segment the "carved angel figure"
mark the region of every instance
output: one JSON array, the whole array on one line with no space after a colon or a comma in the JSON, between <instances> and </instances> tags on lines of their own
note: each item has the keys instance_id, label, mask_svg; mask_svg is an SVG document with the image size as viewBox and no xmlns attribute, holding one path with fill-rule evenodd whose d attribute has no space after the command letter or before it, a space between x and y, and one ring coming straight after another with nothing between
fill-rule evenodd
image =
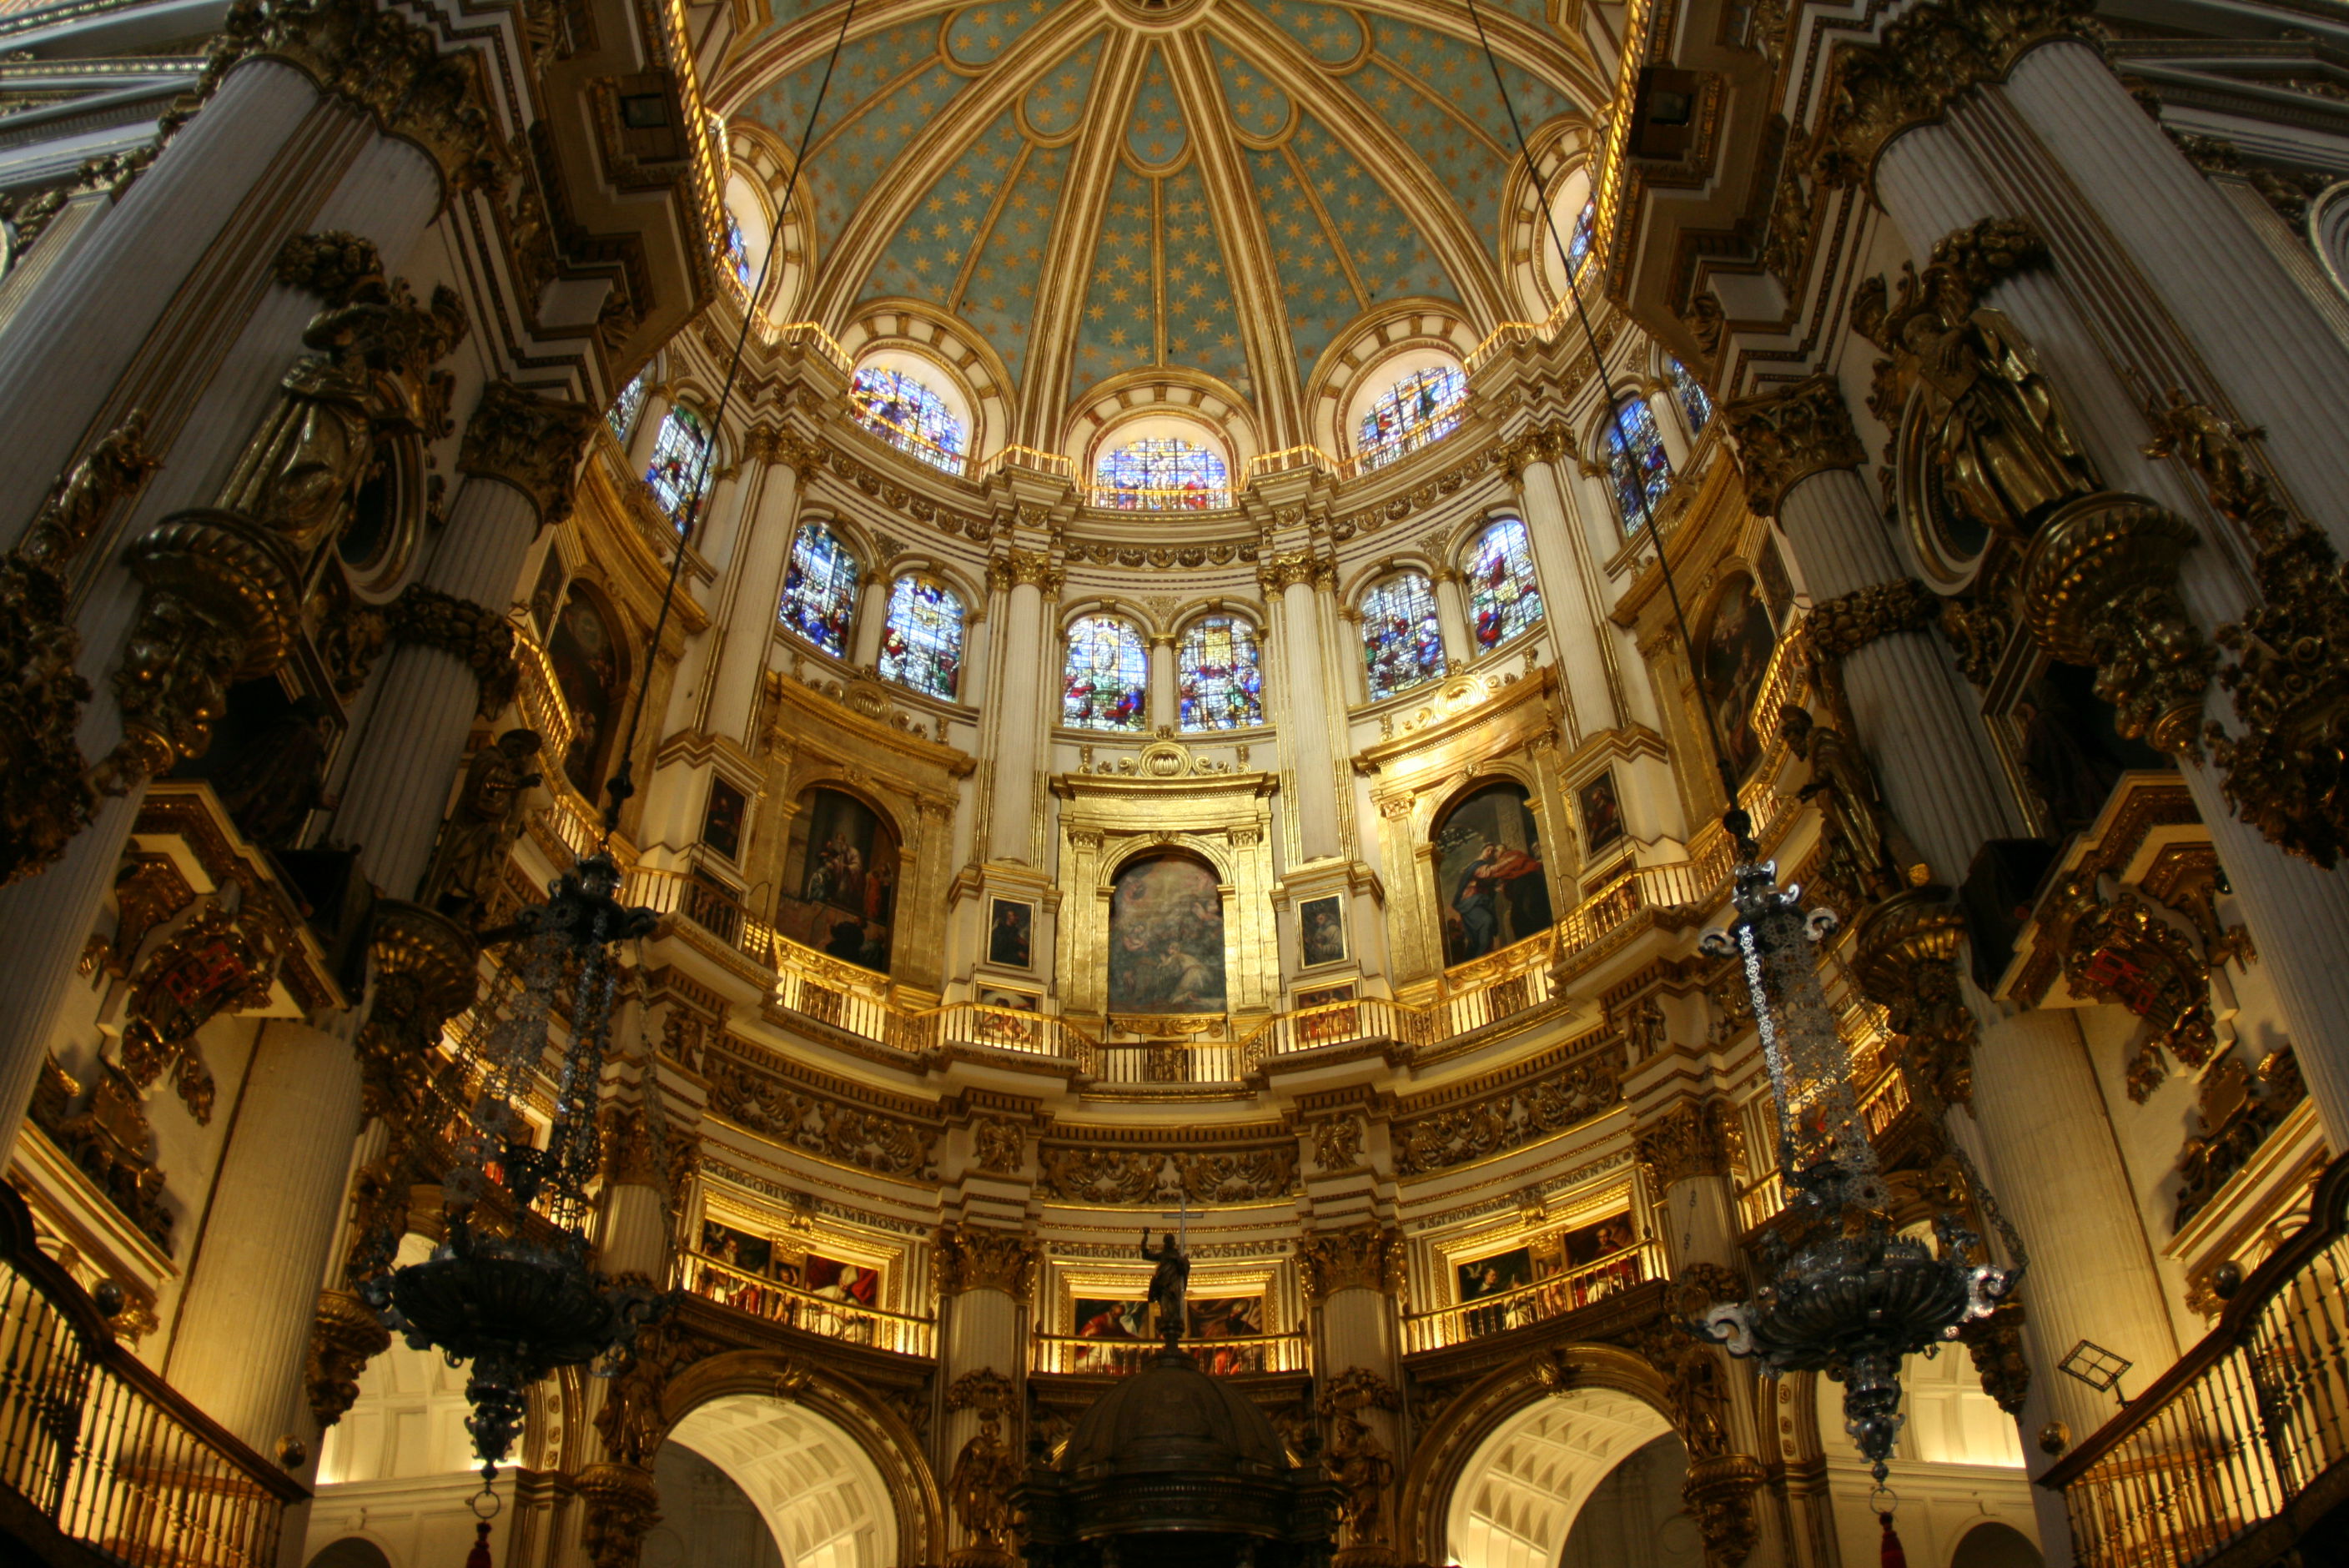
<instances>
[{"instance_id":1,"label":"carved angel figure","mask_svg":"<svg viewBox=\"0 0 2349 1568\"><path fill-rule=\"evenodd\" d=\"M1857 894L1870 900L1885 897L1909 885L1920 885L1930 877L1930 869L1886 808L1868 767L1851 742L1836 728L1817 723L1806 708L1790 703L1780 709L1780 732L1795 756L1809 763L1809 780L1796 792L1799 799L1819 802L1835 857L1844 862Z\"/></svg>"},{"instance_id":2,"label":"carved angel figure","mask_svg":"<svg viewBox=\"0 0 2349 1568\"><path fill-rule=\"evenodd\" d=\"M421 903L440 913L478 922L510 846L522 830L528 791L542 782L543 775L529 767L540 750L541 738L534 730L515 727L477 754L469 768L458 805L444 827L420 896Z\"/></svg>"},{"instance_id":3,"label":"carved angel figure","mask_svg":"<svg viewBox=\"0 0 2349 1568\"><path fill-rule=\"evenodd\" d=\"M1349 1545L1364 1545L1380 1542L1383 1536L1386 1493L1396 1477L1392 1456L1369 1426L1351 1411L1340 1410L1334 1416L1331 1439L1323 1457L1325 1465L1340 1491L1340 1512Z\"/></svg>"},{"instance_id":4,"label":"carved angel figure","mask_svg":"<svg viewBox=\"0 0 2349 1568\"><path fill-rule=\"evenodd\" d=\"M999 1547L1007 1546L1012 1522L1011 1494L1019 1478L1019 1464L999 1434L998 1418L990 1412L983 1414L980 1431L964 1445L950 1473L948 1488L956 1511L969 1541L976 1544Z\"/></svg>"}]
</instances>

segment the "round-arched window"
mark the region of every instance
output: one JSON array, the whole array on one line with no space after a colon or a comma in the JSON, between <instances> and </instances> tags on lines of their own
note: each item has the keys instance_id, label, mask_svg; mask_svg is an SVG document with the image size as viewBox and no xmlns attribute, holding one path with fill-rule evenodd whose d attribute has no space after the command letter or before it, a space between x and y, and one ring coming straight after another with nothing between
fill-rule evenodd
<instances>
[{"instance_id":1,"label":"round-arched window","mask_svg":"<svg viewBox=\"0 0 2349 1568\"><path fill-rule=\"evenodd\" d=\"M1627 397L1601 430L1620 522L1627 536L1642 527L1647 511L1660 504L1671 483L1672 471L1649 403L1641 397Z\"/></svg>"},{"instance_id":2,"label":"round-arched window","mask_svg":"<svg viewBox=\"0 0 2349 1568\"><path fill-rule=\"evenodd\" d=\"M858 573L858 563L824 523L812 521L802 524L795 534L778 615L783 624L816 647L836 657L846 657Z\"/></svg>"},{"instance_id":3,"label":"round-arched window","mask_svg":"<svg viewBox=\"0 0 2349 1568\"><path fill-rule=\"evenodd\" d=\"M1178 696L1181 728L1185 731L1209 731L1251 727L1263 723L1262 680L1258 644L1254 627L1243 619L1218 614L1201 616L1187 624L1178 646Z\"/></svg>"},{"instance_id":4,"label":"round-arched window","mask_svg":"<svg viewBox=\"0 0 2349 1568\"><path fill-rule=\"evenodd\" d=\"M1174 436L1142 437L1102 453L1096 464L1092 494L1092 506L1125 510L1211 510L1227 508L1233 504L1228 467L1221 453Z\"/></svg>"},{"instance_id":5,"label":"round-arched window","mask_svg":"<svg viewBox=\"0 0 2349 1568\"><path fill-rule=\"evenodd\" d=\"M849 392L852 413L860 425L895 447L937 469L959 474L965 471L968 430L936 389L899 369L869 365L855 373Z\"/></svg>"},{"instance_id":6,"label":"round-arched window","mask_svg":"<svg viewBox=\"0 0 2349 1568\"><path fill-rule=\"evenodd\" d=\"M706 481L707 462L712 443L711 435L702 418L691 409L678 404L662 419L644 480L657 506L681 532L691 525L699 486Z\"/></svg>"},{"instance_id":7,"label":"round-arched window","mask_svg":"<svg viewBox=\"0 0 2349 1568\"><path fill-rule=\"evenodd\" d=\"M607 412L607 422L616 438L624 443L627 441L647 397L648 369L638 373L616 397Z\"/></svg>"},{"instance_id":8,"label":"round-arched window","mask_svg":"<svg viewBox=\"0 0 2349 1568\"><path fill-rule=\"evenodd\" d=\"M1666 373L1692 434L1702 433L1713 418L1713 407L1711 397L1701 382L1677 359L1667 356L1665 362Z\"/></svg>"},{"instance_id":9,"label":"round-arched window","mask_svg":"<svg viewBox=\"0 0 2349 1568\"><path fill-rule=\"evenodd\" d=\"M965 609L957 595L936 583L907 574L893 583L878 667L881 676L923 694L951 701L957 696L965 629Z\"/></svg>"},{"instance_id":10,"label":"round-arched window","mask_svg":"<svg viewBox=\"0 0 2349 1568\"><path fill-rule=\"evenodd\" d=\"M1139 631L1130 623L1116 615L1096 614L1081 618L1069 628L1061 722L1070 727L1112 731L1143 731L1146 724L1148 668L1146 648Z\"/></svg>"},{"instance_id":11,"label":"round-arched window","mask_svg":"<svg viewBox=\"0 0 2349 1568\"><path fill-rule=\"evenodd\" d=\"M1458 428L1468 387L1465 375L1456 366L1440 365L1414 370L1398 381L1363 413L1359 433L1360 463L1364 469L1376 469L1444 438Z\"/></svg>"},{"instance_id":12,"label":"round-arched window","mask_svg":"<svg viewBox=\"0 0 2349 1568\"><path fill-rule=\"evenodd\" d=\"M1462 562L1468 590L1472 637L1479 653L1495 649L1543 618L1543 604L1535 574L1526 527L1521 521L1510 517L1495 522L1477 538Z\"/></svg>"},{"instance_id":13,"label":"round-arched window","mask_svg":"<svg viewBox=\"0 0 2349 1568\"><path fill-rule=\"evenodd\" d=\"M1361 600L1361 627L1371 696L1376 700L1444 675L1446 661L1434 595L1429 578L1418 572L1405 572L1383 580L1370 590Z\"/></svg>"}]
</instances>

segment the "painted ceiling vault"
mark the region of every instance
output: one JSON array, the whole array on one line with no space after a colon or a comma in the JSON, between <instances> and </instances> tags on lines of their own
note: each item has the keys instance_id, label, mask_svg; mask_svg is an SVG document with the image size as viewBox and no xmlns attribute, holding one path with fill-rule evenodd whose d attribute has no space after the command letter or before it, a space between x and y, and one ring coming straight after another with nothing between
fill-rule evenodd
<instances>
[{"instance_id":1,"label":"painted ceiling vault","mask_svg":"<svg viewBox=\"0 0 2349 1568\"><path fill-rule=\"evenodd\" d=\"M1055 446L1071 408L1128 381L1205 384L1247 407L1268 449L1306 438L1303 402L1323 356L1364 320L1408 302L1435 302L1478 333L1526 312L1508 283L1504 227L1530 199L1512 180L1515 140L1465 8L1448 0L1348 6L1307 0L995 0L960 6L925 0L861 0L821 112L794 206L814 251L802 295L787 308L839 333L864 315L905 301L955 322L999 360L1014 441ZM764 0L770 13L737 46L710 96L730 122L760 126L775 147L794 148L821 88L846 1ZM1584 49L1543 19L1543 0L1485 0L1482 8L1518 113L1534 145L1587 119L1604 88Z\"/></svg>"}]
</instances>

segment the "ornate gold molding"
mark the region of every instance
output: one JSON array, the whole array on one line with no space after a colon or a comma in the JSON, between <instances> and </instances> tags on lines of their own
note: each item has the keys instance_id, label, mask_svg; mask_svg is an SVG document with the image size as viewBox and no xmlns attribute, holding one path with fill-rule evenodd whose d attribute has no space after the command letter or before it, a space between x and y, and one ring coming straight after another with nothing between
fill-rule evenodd
<instances>
[{"instance_id":1,"label":"ornate gold molding","mask_svg":"<svg viewBox=\"0 0 2349 1568\"><path fill-rule=\"evenodd\" d=\"M636 1568L645 1536L660 1519L658 1487L650 1470L641 1465L601 1462L586 1466L573 1482L585 1505L582 1526L582 1545L595 1568Z\"/></svg>"},{"instance_id":2,"label":"ornate gold molding","mask_svg":"<svg viewBox=\"0 0 2349 1568\"><path fill-rule=\"evenodd\" d=\"M1309 1303L1319 1304L1339 1291L1350 1288L1369 1289L1402 1299L1407 1290L1406 1246L1401 1230L1368 1222L1341 1230L1312 1233L1300 1239L1297 1253L1302 1287Z\"/></svg>"},{"instance_id":3,"label":"ornate gold molding","mask_svg":"<svg viewBox=\"0 0 2349 1568\"><path fill-rule=\"evenodd\" d=\"M2189 616L2176 588L2180 560L2199 539L2192 526L2147 499L2102 490L2065 505L2049 518L2033 539L2022 568L2022 602L2025 624L2033 637L2057 658L2095 669L2097 695L2114 707L2116 728L2171 753L2199 758L2202 701L2216 657Z\"/></svg>"},{"instance_id":4,"label":"ornate gold molding","mask_svg":"<svg viewBox=\"0 0 2349 1568\"><path fill-rule=\"evenodd\" d=\"M521 675L513 655L513 628L505 618L481 605L412 583L387 608L384 618L386 633L398 643L436 648L466 665L474 676L479 692L477 716L492 718L512 699Z\"/></svg>"},{"instance_id":5,"label":"ornate gold molding","mask_svg":"<svg viewBox=\"0 0 2349 1568\"><path fill-rule=\"evenodd\" d=\"M2219 1047L2209 987L2210 966L2192 938L2157 913L2152 904L2124 885L2108 903L2102 895L2094 872L2072 872L2058 881L2041 907L2040 917L2060 950L2067 991L2080 1000L2118 1004L2148 1026L2128 1064L2127 1081L2130 1099L2140 1104L2167 1076L2163 1047L2189 1068L2199 1068Z\"/></svg>"},{"instance_id":6,"label":"ornate gold molding","mask_svg":"<svg viewBox=\"0 0 2349 1568\"><path fill-rule=\"evenodd\" d=\"M368 939L369 967L374 989L368 1017L356 1042L363 1064L365 1112L391 1125L396 1140L409 1130L409 1121L423 1101L424 1076L443 1025L472 1005L478 990L478 947L471 936L450 921L418 905L380 898L373 905Z\"/></svg>"},{"instance_id":7,"label":"ornate gold molding","mask_svg":"<svg viewBox=\"0 0 2349 1568\"><path fill-rule=\"evenodd\" d=\"M1065 583L1065 573L1048 552L1033 552L1012 548L989 559L987 576L991 590L1005 593L1017 585L1035 584L1047 598L1058 595Z\"/></svg>"},{"instance_id":8,"label":"ornate gold molding","mask_svg":"<svg viewBox=\"0 0 2349 1568\"><path fill-rule=\"evenodd\" d=\"M456 465L461 473L502 480L531 499L543 526L560 523L572 514L576 474L588 440L598 421L595 410L584 405L554 401L524 390L502 376L486 385L480 403L466 427Z\"/></svg>"},{"instance_id":9,"label":"ornate gold molding","mask_svg":"<svg viewBox=\"0 0 2349 1568\"><path fill-rule=\"evenodd\" d=\"M1487 459L1513 484L1521 483L1525 469L1537 464L1557 464L1568 460L1581 467L1587 463L1569 428L1562 422L1531 425L1515 436L1492 446Z\"/></svg>"},{"instance_id":10,"label":"ornate gold molding","mask_svg":"<svg viewBox=\"0 0 2349 1568\"><path fill-rule=\"evenodd\" d=\"M1701 1103L1684 1099L1635 1133L1635 1155L1647 1171L1656 1191L1664 1192L1679 1181L1702 1177L1728 1177L1742 1138L1733 1109L1726 1101L1712 1098Z\"/></svg>"},{"instance_id":11,"label":"ornate gold molding","mask_svg":"<svg viewBox=\"0 0 2349 1568\"><path fill-rule=\"evenodd\" d=\"M1968 4L1965 0L1928 0L1887 26L1877 42L1847 44L1837 50L1810 158L1817 177L1829 184L1850 185L1870 181L1882 150L1904 130L1945 118L1952 103L1982 84L2002 80L2027 50L2056 38L2085 38L2094 7L2090 0L2005 0L1996 5Z\"/></svg>"},{"instance_id":12,"label":"ornate gold molding","mask_svg":"<svg viewBox=\"0 0 2349 1568\"><path fill-rule=\"evenodd\" d=\"M2024 1303L2011 1296L1986 1316L1971 1320L1961 1328L1958 1337L1967 1347L1982 1389L2010 1415L2019 1415L2027 1398L2033 1375L2023 1347Z\"/></svg>"},{"instance_id":13,"label":"ornate gold molding","mask_svg":"<svg viewBox=\"0 0 2349 1568\"><path fill-rule=\"evenodd\" d=\"M320 1292L306 1355L305 1381L310 1409L321 1428L332 1427L348 1411L359 1395L358 1378L370 1360L391 1345L391 1336L369 1308L350 1293L330 1289Z\"/></svg>"},{"instance_id":14,"label":"ornate gold molding","mask_svg":"<svg viewBox=\"0 0 2349 1568\"><path fill-rule=\"evenodd\" d=\"M1901 632L1921 630L1937 624L1942 603L1915 579L1904 578L1871 585L1816 603L1803 624L1811 646L1823 659L1840 659L1878 639Z\"/></svg>"},{"instance_id":15,"label":"ornate gold molding","mask_svg":"<svg viewBox=\"0 0 2349 1568\"><path fill-rule=\"evenodd\" d=\"M1327 587L1335 582L1336 564L1333 559L1309 548L1275 552L1259 561L1257 576L1260 587L1269 595L1278 595L1291 586Z\"/></svg>"},{"instance_id":16,"label":"ornate gold molding","mask_svg":"<svg viewBox=\"0 0 2349 1568\"><path fill-rule=\"evenodd\" d=\"M75 733L91 689L74 666L81 648L71 614L67 569L98 531L110 509L138 490L160 461L144 449L146 414L136 409L59 479L18 546L0 562L0 666L9 676L0 682L0 886L56 861L91 818L97 800Z\"/></svg>"},{"instance_id":17,"label":"ornate gold molding","mask_svg":"<svg viewBox=\"0 0 2349 1568\"><path fill-rule=\"evenodd\" d=\"M1749 507L1757 516L1775 517L1786 494L1804 480L1817 473L1861 467L1867 455L1852 424L1848 409L1835 377L1822 372L1777 390L1723 402L1719 410L1735 444Z\"/></svg>"},{"instance_id":18,"label":"ornate gold molding","mask_svg":"<svg viewBox=\"0 0 2349 1568\"><path fill-rule=\"evenodd\" d=\"M1963 914L1941 888L1925 887L1901 892L1873 906L1859 920L1854 933L1853 973L1864 995L1888 1009L1889 1028L1902 1042L1912 1086L1922 1086L1944 1105L1971 1105L1972 1054L1979 1040L1978 1025L1963 1000L1956 965L1968 934Z\"/></svg>"},{"instance_id":19,"label":"ornate gold molding","mask_svg":"<svg viewBox=\"0 0 2349 1568\"><path fill-rule=\"evenodd\" d=\"M942 1298L981 1288L999 1290L1024 1302L1031 1295L1040 1254L1036 1243L1022 1233L972 1225L964 1221L942 1226L936 1234L935 1268L938 1292Z\"/></svg>"}]
</instances>

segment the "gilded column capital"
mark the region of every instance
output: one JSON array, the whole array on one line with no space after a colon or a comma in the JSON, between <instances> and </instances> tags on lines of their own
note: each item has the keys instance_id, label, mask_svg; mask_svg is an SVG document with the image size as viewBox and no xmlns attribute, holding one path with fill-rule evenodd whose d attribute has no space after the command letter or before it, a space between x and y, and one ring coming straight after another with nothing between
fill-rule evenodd
<instances>
[{"instance_id":1,"label":"gilded column capital","mask_svg":"<svg viewBox=\"0 0 2349 1568\"><path fill-rule=\"evenodd\" d=\"M193 97L200 104L238 64L254 57L277 58L303 71L326 93L372 117L384 132L418 145L440 168L448 194L473 189L499 190L517 164L488 107L477 54L462 47L443 56L436 33L368 0L235 0L212 44Z\"/></svg>"},{"instance_id":2,"label":"gilded column capital","mask_svg":"<svg viewBox=\"0 0 2349 1568\"><path fill-rule=\"evenodd\" d=\"M1048 597L1056 596L1065 584L1065 571L1048 552L1027 551L1012 548L989 559L987 573L991 590L1001 592L1021 584L1033 584Z\"/></svg>"},{"instance_id":3,"label":"gilded column capital","mask_svg":"<svg viewBox=\"0 0 2349 1568\"><path fill-rule=\"evenodd\" d=\"M2193 526L2147 498L2103 490L2060 507L2033 536L2021 572L2023 619L2033 638L2060 660L2096 670L2098 694L2112 704L2118 730L2170 753L2199 758L2203 698L2216 659L2178 595L2179 569L2186 552L2200 542Z\"/></svg>"},{"instance_id":4,"label":"gilded column capital","mask_svg":"<svg viewBox=\"0 0 2349 1568\"><path fill-rule=\"evenodd\" d=\"M644 1537L661 1518L658 1488L652 1472L642 1465L600 1462L583 1468L573 1483L584 1504L581 1540L583 1548L595 1568L636 1568L641 1558Z\"/></svg>"},{"instance_id":5,"label":"gilded column capital","mask_svg":"<svg viewBox=\"0 0 2349 1568\"><path fill-rule=\"evenodd\" d=\"M1899 1039L1912 1086L1930 1093L1943 1105L1971 1105L1972 1054L1979 1038L1977 1023L1963 1000L1957 966L1968 934L1964 915L1942 887L1922 887L1899 892L1874 904L1858 920L1854 934L1852 970L1862 994L1886 1008L1889 1031Z\"/></svg>"},{"instance_id":6,"label":"gilded column capital","mask_svg":"<svg viewBox=\"0 0 2349 1568\"><path fill-rule=\"evenodd\" d=\"M554 401L524 390L502 376L488 384L463 435L457 464L461 473L501 480L520 490L533 502L543 525L557 524L571 515L577 471L598 415L585 405Z\"/></svg>"},{"instance_id":7,"label":"gilded column capital","mask_svg":"<svg viewBox=\"0 0 2349 1568\"><path fill-rule=\"evenodd\" d=\"M384 623L388 634L399 644L434 647L465 664L473 673L479 688L478 717L493 718L513 696L520 673L512 654L512 627L505 618L475 603L439 592L419 583L411 583L385 610Z\"/></svg>"},{"instance_id":8,"label":"gilded column capital","mask_svg":"<svg viewBox=\"0 0 2349 1568\"><path fill-rule=\"evenodd\" d=\"M803 481L824 467L828 454L823 447L788 428L761 427L753 429L745 444L750 456L770 465L790 468Z\"/></svg>"},{"instance_id":9,"label":"gilded column capital","mask_svg":"<svg viewBox=\"0 0 2349 1568\"><path fill-rule=\"evenodd\" d=\"M1803 625L1811 646L1823 659L1839 659L1887 635L1931 626L1940 614L1941 602L1919 581L1905 578L1871 585L1817 603Z\"/></svg>"},{"instance_id":10,"label":"gilded column capital","mask_svg":"<svg viewBox=\"0 0 2349 1568\"><path fill-rule=\"evenodd\" d=\"M1336 567L1333 560L1307 548L1268 553L1259 561L1257 573L1259 584L1267 593L1277 595L1294 586L1323 587L1335 583Z\"/></svg>"},{"instance_id":11,"label":"gilded column capital","mask_svg":"<svg viewBox=\"0 0 2349 1568\"><path fill-rule=\"evenodd\" d=\"M355 1403L360 1392L358 1379L370 1359L390 1346L391 1336L372 1310L349 1292L327 1289L319 1294L305 1359L305 1390L312 1413L321 1429L335 1426Z\"/></svg>"},{"instance_id":12,"label":"gilded column capital","mask_svg":"<svg viewBox=\"0 0 2349 1568\"><path fill-rule=\"evenodd\" d=\"M1775 517L1786 493L1811 475L1839 469L1857 469L1867 460L1865 449L1857 434L1838 384L1832 376L1822 372L1779 389L1723 402L1720 410L1736 447L1750 510L1759 516Z\"/></svg>"},{"instance_id":13,"label":"gilded column capital","mask_svg":"<svg viewBox=\"0 0 2349 1568\"><path fill-rule=\"evenodd\" d=\"M1561 422L1531 425L1513 437L1496 443L1490 450L1491 460L1512 484L1521 484L1525 469L1537 464L1555 464L1565 459L1582 463L1580 451L1569 429Z\"/></svg>"},{"instance_id":14,"label":"gilded column capital","mask_svg":"<svg viewBox=\"0 0 2349 1568\"><path fill-rule=\"evenodd\" d=\"M354 1040L363 1067L363 1107L367 1117L385 1120L398 1140L409 1131L411 1114L421 1107L433 1048L445 1024L472 1005L478 991L478 943L452 921L414 903L379 898L373 905L368 935L368 964L373 993L367 1018Z\"/></svg>"},{"instance_id":15,"label":"gilded column capital","mask_svg":"<svg viewBox=\"0 0 2349 1568\"><path fill-rule=\"evenodd\" d=\"M1648 1172L1656 1191L1664 1192L1679 1181L1703 1177L1727 1178L1733 1170L1733 1158L1743 1140L1733 1109L1725 1099L1709 1099L1702 1101L1678 1100L1659 1118L1638 1130L1635 1136L1635 1155Z\"/></svg>"},{"instance_id":16,"label":"gilded column capital","mask_svg":"<svg viewBox=\"0 0 2349 1568\"><path fill-rule=\"evenodd\" d=\"M941 1227L936 1237L936 1260L934 1267L940 1297L957 1295L973 1289L994 1289L1025 1301L1032 1290L1040 1253L1034 1242L1022 1233L988 1228L957 1222Z\"/></svg>"},{"instance_id":17,"label":"gilded column capital","mask_svg":"<svg viewBox=\"0 0 2349 1568\"><path fill-rule=\"evenodd\" d=\"M1875 42L1848 43L1837 49L1810 158L1816 175L1831 185L1868 183L1884 149L1904 130L1945 118L1953 103L1983 83L2002 80L2030 48L2061 37L2087 40L2094 0L2013 0L1998 5L1976 5L1959 0L1927 0L1888 25Z\"/></svg>"},{"instance_id":18,"label":"gilded column capital","mask_svg":"<svg viewBox=\"0 0 2349 1568\"><path fill-rule=\"evenodd\" d=\"M1343 1289L1362 1288L1404 1299L1407 1286L1404 1238L1399 1229L1368 1222L1340 1230L1311 1233L1301 1239L1297 1250L1304 1292L1309 1302L1319 1303Z\"/></svg>"}]
</instances>

